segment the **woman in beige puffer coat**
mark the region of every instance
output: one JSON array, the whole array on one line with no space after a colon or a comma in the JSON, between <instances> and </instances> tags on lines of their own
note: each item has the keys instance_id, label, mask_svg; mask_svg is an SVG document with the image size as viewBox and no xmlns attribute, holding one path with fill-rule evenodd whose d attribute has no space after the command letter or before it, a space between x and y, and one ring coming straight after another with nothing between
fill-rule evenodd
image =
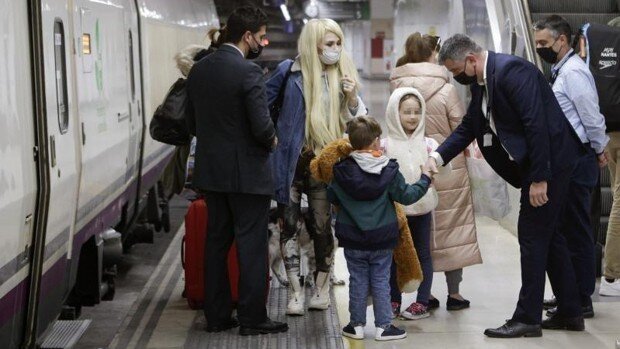
<instances>
[{"instance_id":1,"label":"woman in beige puffer coat","mask_svg":"<svg viewBox=\"0 0 620 349\"><path fill-rule=\"evenodd\" d=\"M469 302L460 295L459 288L464 267L482 263L481 256L477 240L470 183L464 155L460 154L451 162L452 172L448 175L434 180L434 185L438 193L439 203L435 210L433 235L431 243L433 266L435 272L445 272L448 289L447 310L456 310L469 307ZM426 124L425 135L434 139L441 144L457 127L465 114L464 107L454 86L450 84L447 70L436 63L436 55L439 50L439 38L414 32L406 41L405 55L399 59L390 77L391 90L401 87L414 87L420 91L426 102ZM428 303L431 308L439 306L439 301L433 298Z\"/></svg>"}]
</instances>

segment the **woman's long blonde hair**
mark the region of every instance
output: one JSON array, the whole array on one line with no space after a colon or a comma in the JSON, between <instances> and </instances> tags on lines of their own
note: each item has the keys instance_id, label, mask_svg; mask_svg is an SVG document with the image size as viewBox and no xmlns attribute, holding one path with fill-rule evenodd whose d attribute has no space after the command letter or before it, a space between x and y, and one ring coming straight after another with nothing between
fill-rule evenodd
<instances>
[{"instance_id":1,"label":"woman's long blonde hair","mask_svg":"<svg viewBox=\"0 0 620 349\"><path fill-rule=\"evenodd\" d=\"M305 128L305 137L306 145L317 154L326 144L343 137L348 119L347 106L348 100L346 100L340 86L340 78L345 75L358 82L359 78L354 64L344 48L344 35L339 25L331 19L312 19L303 28L298 41L298 49L300 56L306 113ZM319 58L318 49L322 43L324 36L329 32L335 34L341 41L343 45L339 62L333 65L326 66L325 73L327 77L329 96L329 105L325 109L323 105L323 65Z\"/></svg>"}]
</instances>

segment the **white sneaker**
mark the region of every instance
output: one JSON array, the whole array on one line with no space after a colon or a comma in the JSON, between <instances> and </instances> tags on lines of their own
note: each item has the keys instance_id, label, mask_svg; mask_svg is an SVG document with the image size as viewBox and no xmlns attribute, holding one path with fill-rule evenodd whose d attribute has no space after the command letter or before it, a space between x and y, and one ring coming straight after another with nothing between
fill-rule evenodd
<instances>
[{"instance_id":1,"label":"white sneaker","mask_svg":"<svg viewBox=\"0 0 620 349\"><path fill-rule=\"evenodd\" d=\"M350 324L347 325L347 326L342 329L342 335L346 337L359 340L364 339L364 335L363 328L362 326L355 326L355 327Z\"/></svg>"},{"instance_id":2,"label":"white sneaker","mask_svg":"<svg viewBox=\"0 0 620 349\"><path fill-rule=\"evenodd\" d=\"M313 295L309 302L309 309L320 310L325 310L329 308L330 304L330 288L329 273L319 272L317 276L315 288Z\"/></svg>"},{"instance_id":3,"label":"white sneaker","mask_svg":"<svg viewBox=\"0 0 620 349\"><path fill-rule=\"evenodd\" d=\"M304 288L300 285L299 278L295 273L291 272L287 274L289 281L289 299L286 312L287 315L304 315L305 311L305 292Z\"/></svg>"},{"instance_id":4,"label":"white sneaker","mask_svg":"<svg viewBox=\"0 0 620 349\"><path fill-rule=\"evenodd\" d=\"M615 281L611 283L607 281L603 276L601 280L599 292L599 295L603 296L607 296L620 297L620 279L615 279Z\"/></svg>"},{"instance_id":5,"label":"white sneaker","mask_svg":"<svg viewBox=\"0 0 620 349\"><path fill-rule=\"evenodd\" d=\"M304 315L305 311L305 301L304 297L302 293L303 291L299 292L294 292L290 298L287 307L286 314L289 315Z\"/></svg>"}]
</instances>

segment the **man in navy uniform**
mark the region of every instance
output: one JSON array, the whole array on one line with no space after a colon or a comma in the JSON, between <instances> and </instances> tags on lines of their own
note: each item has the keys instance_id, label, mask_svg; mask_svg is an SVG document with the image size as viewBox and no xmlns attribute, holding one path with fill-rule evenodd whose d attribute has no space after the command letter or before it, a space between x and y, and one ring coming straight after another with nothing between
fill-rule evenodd
<instances>
[{"instance_id":1,"label":"man in navy uniform","mask_svg":"<svg viewBox=\"0 0 620 349\"><path fill-rule=\"evenodd\" d=\"M485 335L498 338L537 337L542 335L542 328L581 331L584 327L577 286L565 238L558 229L571 177L576 165L576 160L586 151L564 115L548 83L536 66L518 57L485 51L466 35L457 34L446 41L439 54L439 61L451 72L458 83L471 86L472 99L461 124L429 158L428 165L432 168L446 164L469 145L472 141L477 140L485 158L494 170L514 187L521 188L521 204L518 225L518 234L521 256L522 285L516 309L511 319L498 328L485 330ZM558 300L558 315L542 322L543 301L546 268Z\"/></svg>"}]
</instances>

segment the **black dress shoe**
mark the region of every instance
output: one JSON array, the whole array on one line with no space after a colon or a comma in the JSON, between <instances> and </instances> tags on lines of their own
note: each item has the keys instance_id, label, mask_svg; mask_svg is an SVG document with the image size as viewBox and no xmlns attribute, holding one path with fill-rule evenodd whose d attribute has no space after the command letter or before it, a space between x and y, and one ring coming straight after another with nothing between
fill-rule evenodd
<instances>
[{"instance_id":1,"label":"black dress shoe","mask_svg":"<svg viewBox=\"0 0 620 349\"><path fill-rule=\"evenodd\" d=\"M571 317L565 317L561 315L556 313L555 315L547 319L542 322L542 329L560 330L577 331L582 331L585 329L584 320L583 316Z\"/></svg>"},{"instance_id":2,"label":"black dress shoe","mask_svg":"<svg viewBox=\"0 0 620 349\"><path fill-rule=\"evenodd\" d=\"M265 322L259 324L253 325L241 325L239 332L241 336L254 335L265 334L285 332L288 331L288 324L267 319Z\"/></svg>"},{"instance_id":3,"label":"black dress shoe","mask_svg":"<svg viewBox=\"0 0 620 349\"><path fill-rule=\"evenodd\" d=\"M543 302L543 309L547 310L550 309L554 308L558 306L557 300L554 295L554 297L553 297L549 299L545 299Z\"/></svg>"},{"instance_id":4,"label":"black dress shoe","mask_svg":"<svg viewBox=\"0 0 620 349\"><path fill-rule=\"evenodd\" d=\"M239 322L236 317L232 317L229 321L222 323L211 325L207 325L206 327L206 331L209 332L220 332L228 330L239 326Z\"/></svg>"},{"instance_id":5,"label":"black dress shoe","mask_svg":"<svg viewBox=\"0 0 620 349\"><path fill-rule=\"evenodd\" d=\"M582 309L582 314L585 320L586 319L593 318L594 316L593 306L583 306ZM557 307L550 309L546 312L546 317L550 317L554 316L557 312Z\"/></svg>"},{"instance_id":6,"label":"black dress shoe","mask_svg":"<svg viewBox=\"0 0 620 349\"><path fill-rule=\"evenodd\" d=\"M429 298L428 303L427 309L429 310L436 309L440 307L440 303L438 299L434 298Z\"/></svg>"},{"instance_id":7,"label":"black dress shoe","mask_svg":"<svg viewBox=\"0 0 620 349\"><path fill-rule=\"evenodd\" d=\"M494 329L486 329L484 333L486 336L494 338L508 338L531 337L542 337L542 331L540 325L531 325L522 323L512 320L508 320L504 325L498 328Z\"/></svg>"},{"instance_id":8,"label":"black dress shoe","mask_svg":"<svg viewBox=\"0 0 620 349\"><path fill-rule=\"evenodd\" d=\"M470 301L465 299L461 300L448 296L446 307L447 305L447 310L451 311L464 309L470 307Z\"/></svg>"}]
</instances>

